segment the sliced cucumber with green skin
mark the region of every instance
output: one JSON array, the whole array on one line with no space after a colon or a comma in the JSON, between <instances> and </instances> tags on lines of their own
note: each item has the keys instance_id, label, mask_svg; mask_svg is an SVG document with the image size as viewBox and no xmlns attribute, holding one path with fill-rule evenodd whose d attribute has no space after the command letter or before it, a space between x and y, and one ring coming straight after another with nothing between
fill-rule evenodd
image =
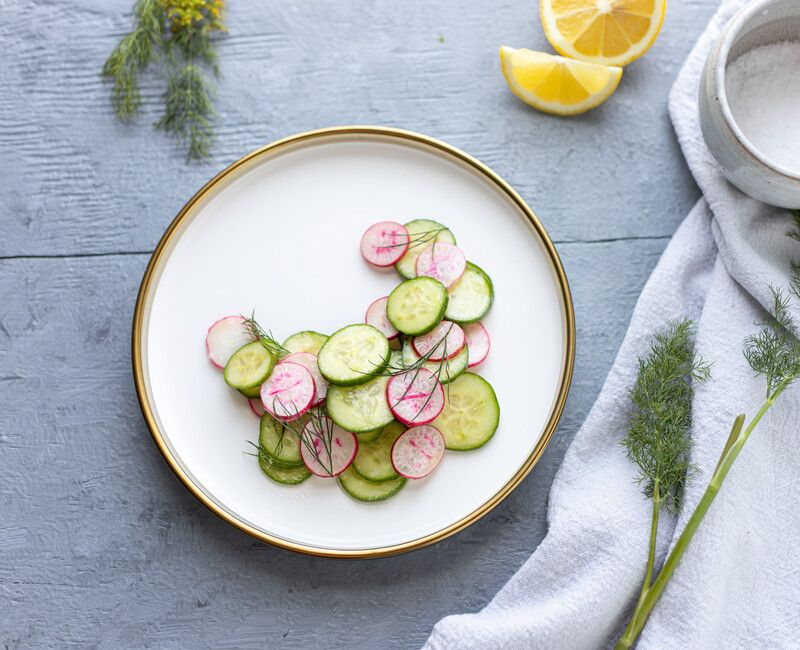
<instances>
[{"instance_id":1,"label":"sliced cucumber with green skin","mask_svg":"<svg viewBox=\"0 0 800 650\"><path fill-rule=\"evenodd\" d=\"M375 440L380 436L382 429L378 428L377 430L360 433L355 434L359 442L359 450L362 444L373 442Z\"/></svg>"},{"instance_id":2,"label":"sliced cucumber with green skin","mask_svg":"<svg viewBox=\"0 0 800 650\"><path fill-rule=\"evenodd\" d=\"M393 496L403 488L406 483L407 479L400 477L390 481L378 482L369 481L361 476L351 467L344 471L338 478L339 483L342 488L349 496L358 501L365 502L377 502L385 500Z\"/></svg>"},{"instance_id":3,"label":"sliced cucumber with green skin","mask_svg":"<svg viewBox=\"0 0 800 650\"><path fill-rule=\"evenodd\" d=\"M344 327L330 336L319 351L317 360L320 372L331 384L342 386L351 386L365 383L385 369L390 357L389 343L385 336L374 327L364 324L356 324Z\"/></svg>"},{"instance_id":4,"label":"sliced cucumber with green skin","mask_svg":"<svg viewBox=\"0 0 800 650\"><path fill-rule=\"evenodd\" d=\"M317 355L322 346L329 337L311 330L296 333L288 337L282 345L290 353L306 352Z\"/></svg>"},{"instance_id":5,"label":"sliced cucumber with green skin","mask_svg":"<svg viewBox=\"0 0 800 650\"><path fill-rule=\"evenodd\" d=\"M311 472L306 466L302 465L296 467L286 468L279 467L270 462L270 458L259 455L259 464L261 469L265 475L277 483L285 485L296 485L303 482L311 476Z\"/></svg>"},{"instance_id":6,"label":"sliced cucumber with green skin","mask_svg":"<svg viewBox=\"0 0 800 650\"><path fill-rule=\"evenodd\" d=\"M439 430L444 437L446 448L452 450L470 450L482 446L495 434L499 421L500 411L496 396L492 387L485 379L474 373L466 372L451 383L445 391L445 403L442 413L430 424Z\"/></svg>"},{"instance_id":7,"label":"sliced cucumber with green skin","mask_svg":"<svg viewBox=\"0 0 800 650\"><path fill-rule=\"evenodd\" d=\"M463 324L475 322L481 319L488 311L492 304L494 295L492 282L488 275L479 267L469 261L464 274L449 288L449 299L445 315L447 319Z\"/></svg>"},{"instance_id":8,"label":"sliced cucumber with green skin","mask_svg":"<svg viewBox=\"0 0 800 650\"><path fill-rule=\"evenodd\" d=\"M416 264L417 258L422 251L435 241L456 244L456 240L452 232L436 221L424 219L416 219L404 224L409 236L409 247L403 257L395 264L395 268L404 278L409 279L416 277Z\"/></svg>"},{"instance_id":9,"label":"sliced cucumber with green skin","mask_svg":"<svg viewBox=\"0 0 800 650\"><path fill-rule=\"evenodd\" d=\"M468 350L465 346L460 353L453 358L435 362L427 361L422 366L435 374L442 384L447 384L453 381L467 370L469 361ZM403 356L403 363L407 368L419 361L420 357L414 350L410 341L405 341L402 352Z\"/></svg>"},{"instance_id":10,"label":"sliced cucumber with green skin","mask_svg":"<svg viewBox=\"0 0 800 650\"><path fill-rule=\"evenodd\" d=\"M387 317L397 330L410 336L425 334L434 328L443 319L448 303L448 291L439 281L429 277L419 277L402 282L390 293L387 303Z\"/></svg>"},{"instance_id":11,"label":"sliced cucumber with green skin","mask_svg":"<svg viewBox=\"0 0 800 650\"><path fill-rule=\"evenodd\" d=\"M224 376L226 383L249 397L249 391L261 385L270 375L275 364L275 356L259 342L255 341L240 347L231 357L225 367Z\"/></svg>"},{"instance_id":12,"label":"sliced cucumber with green skin","mask_svg":"<svg viewBox=\"0 0 800 650\"><path fill-rule=\"evenodd\" d=\"M326 406L329 415L337 425L348 431L355 433L363 433L370 432L383 427L394 419L386 399L386 389L389 377L381 376L372 379L366 383L355 386L330 386L328 390Z\"/></svg>"},{"instance_id":13,"label":"sliced cucumber with green skin","mask_svg":"<svg viewBox=\"0 0 800 650\"><path fill-rule=\"evenodd\" d=\"M261 386L260 384L248 389L238 389L241 394L248 398L257 398L260 402L260 392Z\"/></svg>"},{"instance_id":14,"label":"sliced cucumber with green skin","mask_svg":"<svg viewBox=\"0 0 800 650\"><path fill-rule=\"evenodd\" d=\"M288 468L302 465L302 459L300 451L300 439L298 435L275 420L268 412L261 417L260 425L259 446L262 455L265 454L273 460L273 466Z\"/></svg>"},{"instance_id":15,"label":"sliced cucumber with green skin","mask_svg":"<svg viewBox=\"0 0 800 650\"><path fill-rule=\"evenodd\" d=\"M379 438L373 442L360 445L353 463L353 469L362 477L373 482L381 482L391 480L399 477L392 464L391 453L392 447L396 439L406 431L406 427L396 420L382 428Z\"/></svg>"}]
</instances>

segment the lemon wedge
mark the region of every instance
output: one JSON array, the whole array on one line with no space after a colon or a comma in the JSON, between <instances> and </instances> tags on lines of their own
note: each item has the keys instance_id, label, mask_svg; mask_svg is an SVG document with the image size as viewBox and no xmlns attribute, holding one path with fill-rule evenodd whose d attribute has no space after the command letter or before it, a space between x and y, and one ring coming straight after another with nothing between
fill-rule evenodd
<instances>
[{"instance_id":1,"label":"lemon wedge","mask_svg":"<svg viewBox=\"0 0 800 650\"><path fill-rule=\"evenodd\" d=\"M559 53L565 56L593 63L623 66L642 56L656 40L665 16L666 0L540 0L541 19L547 39Z\"/></svg>"},{"instance_id":2,"label":"lemon wedge","mask_svg":"<svg viewBox=\"0 0 800 650\"><path fill-rule=\"evenodd\" d=\"M500 50L501 67L510 89L524 102L544 112L560 115L573 115L582 113L601 104L614 92L621 78L623 68L587 63L541 52L502 46Z\"/></svg>"}]
</instances>

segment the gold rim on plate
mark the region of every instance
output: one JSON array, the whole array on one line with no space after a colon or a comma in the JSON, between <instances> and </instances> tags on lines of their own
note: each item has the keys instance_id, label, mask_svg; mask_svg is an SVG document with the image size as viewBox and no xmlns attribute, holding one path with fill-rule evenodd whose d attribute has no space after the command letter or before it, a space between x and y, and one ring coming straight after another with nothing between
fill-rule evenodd
<instances>
[{"instance_id":1,"label":"gold rim on plate","mask_svg":"<svg viewBox=\"0 0 800 650\"><path fill-rule=\"evenodd\" d=\"M275 141L239 159L206 183L186 204L170 224L158 244L146 268L137 297L132 328L132 364L137 395L145 421L160 452L173 472L200 502L225 521L255 538L282 548L316 556L354 558L376 558L413 550L435 543L464 529L492 510L519 485L541 457L556 427L564 408L572 376L575 351L575 330L573 306L568 282L559 257L552 242L533 211L510 185L490 168L466 153L444 142L418 133L389 127L367 126L342 126L309 131ZM186 223L194 208L212 197L224 184L246 170L252 164L299 145L327 139L353 136L368 139L377 138L397 141L441 154L477 172L501 191L529 222L538 236L548 255L560 287L565 319L566 346L560 384L548 421L535 447L520 468L498 492L471 513L445 528L420 538L399 544L369 549L347 550L306 545L269 534L242 521L207 495L180 465L170 449L165 436L159 427L148 397L144 372L143 349L143 327L162 262L176 235Z\"/></svg>"}]
</instances>

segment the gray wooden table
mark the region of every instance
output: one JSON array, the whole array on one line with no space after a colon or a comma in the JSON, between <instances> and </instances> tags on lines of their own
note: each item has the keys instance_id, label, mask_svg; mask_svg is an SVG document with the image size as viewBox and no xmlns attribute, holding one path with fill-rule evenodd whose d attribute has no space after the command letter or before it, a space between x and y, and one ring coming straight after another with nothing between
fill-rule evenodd
<instances>
[{"instance_id":1,"label":"gray wooden table","mask_svg":"<svg viewBox=\"0 0 800 650\"><path fill-rule=\"evenodd\" d=\"M106 56L129 25L131 0L0 0L0 39L4 63L0 86L0 640L7 647L225 647L417 648L441 615L480 609L535 548L545 533L548 490L566 447L588 411L611 364L639 292L673 231L699 195L679 152L666 112L666 96L681 64L714 9L715 0L688 0L671 6L660 38L647 57L627 69L618 92L604 106L578 119L555 118L530 110L509 94L498 68L499 44L549 50L532 0L480 2L271 0L229 2L229 35L220 44L223 77L218 86L219 138L210 162L187 166L172 142L150 128L159 113L161 82L152 78L144 84L145 112L133 128L115 123L98 72ZM439 137L482 159L512 183L539 215L556 243L573 287L579 348L567 411L547 451L530 476L501 506L469 529L437 545L404 556L372 561L337 561L305 557L258 543L211 515L180 484L157 453L137 407L130 367L130 325L137 287L153 246L182 203L210 176L245 153L276 138L309 129L350 122L399 126Z\"/></svg>"}]
</instances>

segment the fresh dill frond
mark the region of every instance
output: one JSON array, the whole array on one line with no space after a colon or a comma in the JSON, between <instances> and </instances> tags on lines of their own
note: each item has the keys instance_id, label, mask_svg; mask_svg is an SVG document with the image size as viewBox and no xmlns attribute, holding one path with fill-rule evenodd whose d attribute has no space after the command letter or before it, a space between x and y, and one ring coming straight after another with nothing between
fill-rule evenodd
<instances>
[{"instance_id":1,"label":"fresh dill frond","mask_svg":"<svg viewBox=\"0 0 800 650\"><path fill-rule=\"evenodd\" d=\"M658 500L670 510L679 510L687 476L690 472L689 453L691 445L689 434L694 383L705 381L710 375L709 366L694 355L694 328L690 319L668 323L666 331L657 335L648 355L640 359L637 380L629 392L635 411L626 436L622 442L628 457L639 466L638 479L646 496L653 497L657 485Z\"/></svg>"},{"instance_id":2,"label":"fresh dill frond","mask_svg":"<svg viewBox=\"0 0 800 650\"><path fill-rule=\"evenodd\" d=\"M290 351L278 342L274 337L271 331L266 330L256 321L254 311L250 317L244 317L244 326L254 341L259 341L269 351L279 358L290 354Z\"/></svg>"},{"instance_id":3,"label":"fresh dill frond","mask_svg":"<svg viewBox=\"0 0 800 650\"><path fill-rule=\"evenodd\" d=\"M773 313L763 321L756 333L747 337L744 342L744 356L755 373L765 378L768 399L779 389L785 388L795 380L800 372L800 344L795 323L789 312L790 302L788 297L779 289L771 287L773 298ZM794 294L795 278L789 291Z\"/></svg>"},{"instance_id":4,"label":"fresh dill frond","mask_svg":"<svg viewBox=\"0 0 800 650\"><path fill-rule=\"evenodd\" d=\"M106 61L102 71L103 77L113 82L112 101L116 117L121 120L129 120L135 117L138 112L141 102L138 79L140 73L158 57L157 48L162 39L164 20L164 11L159 0L138 0L134 7L135 24L133 30L122 38Z\"/></svg>"},{"instance_id":5,"label":"fresh dill frond","mask_svg":"<svg viewBox=\"0 0 800 650\"><path fill-rule=\"evenodd\" d=\"M158 128L180 137L187 145L187 160L201 160L208 157L213 139L213 128L211 120L214 115L210 87L203 72L194 63L187 63L181 67L172 70L169 76L167 89L164 95L165 108L163 116L157 123Z\"/></svg>"},{"instance_id":6,"label":"fresh dill frond","mask_svg":"<svg viewBox=\"0 0 800 650\"><path fill-rule=\"evenodd\" d=\"M800 210L791 210L790 213L794 222L790 228L785 232L786 236L791 238L797 241L800 241Z\"/></svg>"},{"instance_id":7,"label":"fresh dill frond","mask_svg":"<svg viewBox=\"0 0 800 650\"><path fill-rule=\"evenodd\" d=\"M167 89L163 96L165 106L163 115L155 126L176 136L186 144L187 160L201 160L209 155L213 139L213 126L212 85L206 77L207 70L219 77L218 59L212 34L226 31L223 21L225 6L224 0L137 0L134 7L135 23L133 31L123 37L104 64L103 77L113 82L112 103L116 116L122 120L129 120L137 114L140 106L139 75L152 63L161 57L167 78Z\"/></svg>"}]
</instances>

